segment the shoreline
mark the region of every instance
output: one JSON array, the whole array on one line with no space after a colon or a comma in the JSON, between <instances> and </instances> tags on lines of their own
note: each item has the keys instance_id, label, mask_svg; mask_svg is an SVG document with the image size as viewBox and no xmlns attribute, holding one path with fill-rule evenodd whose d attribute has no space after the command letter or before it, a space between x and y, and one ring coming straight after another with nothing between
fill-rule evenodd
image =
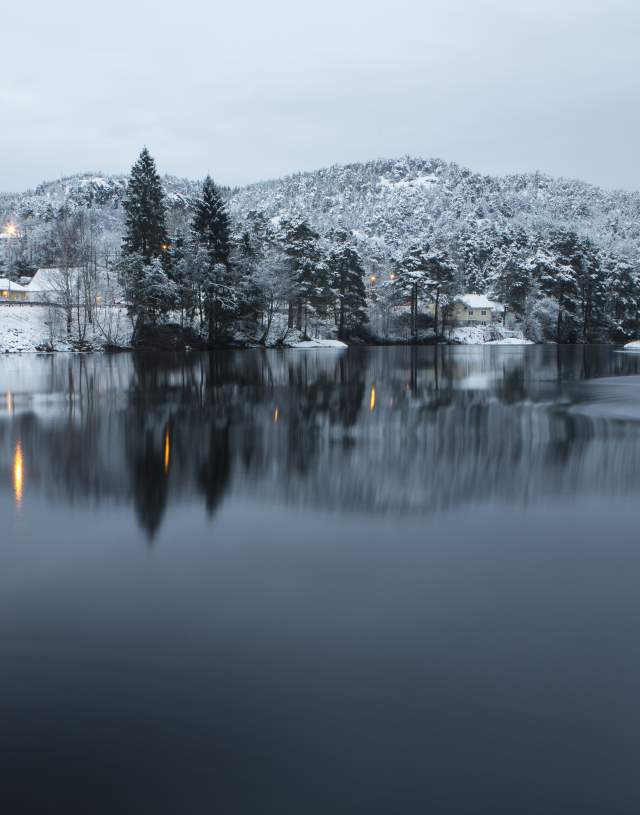
<instances>
[{"instance_id":1,"label":"shoreline","mask_svg":"<svg viewBox=\"0 0 640 815\"><path fill-rule=\"evenodd\" d=\"M26 356L87 355L156 354L195 354L237 351L314 351L332 352L363 349L386 348L422 348L429 347L490 348L577 347L596 347L611 348L630 353L639 353L640 349L629 348L619 343L558 343L554 342L536 343L529 341L513 343L489 342L479 343L443 342L420 342L416 343L404 342L390 342L356 343L342 347L316 345L307 347L292 345L223 345L209 349L203 348L197 349L193 348L175 349L158 348L112 347L81 349L48 349L0 350L0 357L17 356Z\"/></svg>"}]
</instances>

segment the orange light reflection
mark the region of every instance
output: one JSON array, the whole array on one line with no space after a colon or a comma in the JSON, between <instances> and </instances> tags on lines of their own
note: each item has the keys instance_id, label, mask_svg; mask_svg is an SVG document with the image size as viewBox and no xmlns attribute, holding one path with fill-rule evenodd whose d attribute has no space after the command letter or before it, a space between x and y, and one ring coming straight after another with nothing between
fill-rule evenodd
<instances>
[{"instance_id":1,"label":"orange light reflection","mask_svg":"<svg viewBox=\"0 0 640 815\"><path fill-rule=\"evenodd\" d=\"M169 431L168 427L165 433L164 446L164 471L167 475L169 470L170 465L171 453L171 443Z\"/></svg>"},{"instance_id":2,"label":"orange light reflection","mask_svg":"<svg viewBox=\"0 0 640 815\"><path fill-rule=\"evenodd\" d=\"M20 442L18 441L15 448L13 464L13 482L15 499L18 509L22 504L24 489L24 464L22 447Z\"/></svg>"}]
</instances>

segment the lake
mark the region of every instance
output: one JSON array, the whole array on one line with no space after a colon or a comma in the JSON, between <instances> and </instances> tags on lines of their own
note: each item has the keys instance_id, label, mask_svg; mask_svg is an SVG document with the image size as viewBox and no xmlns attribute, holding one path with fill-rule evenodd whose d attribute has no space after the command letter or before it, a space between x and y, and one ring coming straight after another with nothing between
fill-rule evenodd
<instances>
[{"instance_id":1,"label":"lake","mask_svg":"<svg viewBox=\"0 0 640 815\"><path fill-rule=\"evenodd\" d=\"M183 355L7 356L0 358L0 641L1 793L6 812L189 813L635 813L640 811L640 357L608 347L461 347L254 351Z\"/></svg>"}]
</instances>

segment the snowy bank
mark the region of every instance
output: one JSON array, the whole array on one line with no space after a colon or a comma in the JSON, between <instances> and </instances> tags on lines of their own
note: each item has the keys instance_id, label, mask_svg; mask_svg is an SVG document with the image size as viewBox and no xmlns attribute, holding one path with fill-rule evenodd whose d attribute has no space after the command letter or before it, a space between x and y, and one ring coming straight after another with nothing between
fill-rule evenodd
<instances>
[{"instance_id":1,"label":"snowy bank","mask_svg":"<svg viewBox=\"0 0 640 815\"><path fill-rule=\"evenodd\" d=\"M487 325L467 326L460 326L452 329L448 336L449 342L454 344L475 345L531 345L531 341L525 339L521 332L509 330L498 324L491 324Z\"/></svg>"},{"instance_id":2,"label":"snowy bank","mask_svg":"<svg viewBox=\"0 0 640 815\"><path fill-rule=\"evenodd\" d=\"M625 350L638 351L640 352L640 340L636 340L628 343L624 346Z\"/></svg>"},{"instance_id":3,"label":"snowy bank","mask_svg":"<svg viewBox=\"0 0 640 815\"><path fill-rule=\"evenodd\" d=\"M502 339L489 341L484 344L489 345L509 345L520 346L533 345L534 343L530 340L524 338L516 337L507 337Z\"/></svg>"},{"instance_id":4,"label":"snowy bank","mask_svg":"<svg viewBox=\"0 0 640 815\"><path fill-rule=\"evenodd\" d=\"M348 348L347 344L339 340L313 339L315 340L301 341L288 346L293 349L303 350L324 348L335 349L344 349Z\"/></svg>"},{"instance_id":5,"label":"snowy bank","mask_svg":"<svg viewBox=\"0 0 640 815\"><path fill-rule=\"evenodd\" d=\"M0 309L0 353L33 352L39 347L46 345L49 341L50 335L48 324L48 309L43 306L21 306L3 305Z\"/></svg>"},{"instance_id":6,"label":"snowy bank","mask_svg":"<svg viewBox=\"0 0 640 815\"><path fill-rule=\"evenodd\" d=\"M40 350L71 351L81 347L85 350L100 350L107 344L106 337L110 337L112 345L125 346L129 344L131 337L131 326L123 307L96 308L93 324L87 323L82 332L78 331L74 313L71 328L71 332L67 332L65 315L62 309L41 305L33 305L1 304L0 309L0 353L13 353L36 352ZM78 342L79 334L82 338L82 343Z\"/></svg>"}]
</instances>

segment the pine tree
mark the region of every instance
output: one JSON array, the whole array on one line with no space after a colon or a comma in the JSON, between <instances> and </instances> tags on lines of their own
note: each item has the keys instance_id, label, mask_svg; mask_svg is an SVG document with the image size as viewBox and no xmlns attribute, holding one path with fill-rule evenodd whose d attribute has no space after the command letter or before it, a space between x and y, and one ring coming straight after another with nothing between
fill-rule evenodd
<instances>
[{"instance_id":1,"label":"pine tree","mask_svg":"<svg viewBox=\"0 0 640 815\"><path fill-rule=\"evenodd\" d=\"M605 290L598 255L590 241L573 231L561 229L551 234L547 250L552 259L551 264L543 265L540 278L540 288L543 293L556 299L558 303L558 326L557 337L558 341L572 342L593 340L602 330L604 321L603 314L605 299Z\"/></svg>"},{"instance_id":2,"label":"pine tree","mask_svg":"<svg viewBox=\"0 0 640 815\"><path fill-rule=\"evenodd\" d=\"M329 283L329 269L320 247L320 236L304 220L296 220L284 225L283 246L284 252L289 259L291 286L291 294L289 302L289 326L307 331L309 317L320 316L327 312L332 296Z\"/></svg>"},{"instance_id":3,"label":"pine tree","mask_svg":"<svg viewBox=\"0 0 640 815\"><path fill-rule=\"evenodd\" d=\"M440 302L443 295L452 296L455 284L456 272L455 266L450 262L446 254L433 252L428 245L424 247L414 245L408 249L396 264L394 287L404 296L408 295L410 304L410 323L412 336L415 342L418 336L419 306L421 298L428 294L435 306L435 329L437 334Z\"/></svg>"},{"instance_id":4,"label":"pine tree","mask_svg":"<svg viewBox=\"0 0 640 815\"><path fill-rule=\"evenodd\" d=\"M176 304L181 316L181 324L184 328L185 322L193 322L196 306L196 288L193 270L192 256L182 234L178 233L171 245L169 253L169 269L168 273L170 280L176 285Z\"/></svg>"},{"instance_id":5,"label":"pine tree","mask_svg":"<svg viewBox=\"0 0 640 815\"><path fill-rule=\"evenodd\" d=\"M363 265L359 254L349 246L343 246L334 251L330 257L329 264L331 286L335 292L338 303L338 312L337 321L339 338L343 338L354 332L358 332L368 321Z\"/></svg>"},{"instance_id":6,"label":"pine tree","mask_svg":"<svg viewBox=\"0 0 640 815\"><path fill-rule=\"evenodd\" d=\"M210 255L212 264L228 264L230 251L230 227L228 215L220 193L210 176L207 176L203 183L201 198L197 201L192 222L192 232L198 245L207 249Z\"/></svg>"},{"instance_id":7,"label":"pine tree","mask_svg":"<svg viewBox=\"0 0 640 815\"><path fill-rule=\"evenodd\" d=\"M130 313L135 320L134 339L142 325L149 322L154 324L172 308L176 303L178 292L177 286L168 276L164 270L161 260L157 258L147 263L141 254L129 254L122 258L120 266L123 275L125 296L128 303Z\"/></svg>"},{"instance_id":8,"label":"pine tree","mask_svg":"<svg viewBox=\"0 0 640 815\"><path fill-rule=\"evenodd\" d=\"M214 346L224 339L237 312L238 302L238 295L236 283L230 261L230 229L229 220L223 200L212 179L208 175L203 184L202 194L196 205L191 227L198 281L203 301L210 345Z\"/></svg>"},{"instance_id":9,"label":"pine tree","mask_svg":"<svg viewBox=\"0 0 640 815\"><path fill-rule=\"evenodd\" d=\"M531 268L521 253L513 246L506 246L496 250L492 256L488 281L489 290L493 298L504 305L506 309L521 318L525 312L532 287Z\"/></svg>"},{"instance_id":10,"label":"pine tree","mask_svg":"<svg viewBox=\"0 0 640 815\"><path fill-rule=\"evenodd\" d=\"M607 311L609 315L609 327L611 338L615 341L624 342L636 337L640 326L640 277L639 270L632 265L627 259L615 256L610 256L603 259L603 265L606 277Z\"/></svg>"},{"instance_id":11,"label":"pine tree","mask_svg":"<svg viewBox=\"0 0 640 815\"><path fill-rule=\"evenodd\" d=\"M422 290L428 281L426 269L426 254L421 247L413 245L396 262L394 276L394 287L401 297L408 297L410 306L410 329L414 342L417 338L419 298Z\"/></svg>"},{"instance_id":12,"label":"pine tree","mask_svg":"<svg viewBox=\"0 0 640 815\"><path fill-rule=\"evenodd\" d=\"M156 168L155 162L145 146L132 168L123 207L126 214L126 233L123 244L123 254L140 254L146 263L157 257L161 257L168 250L168 243L165 216L166 209L161 180Z\"/></svg>"},{"instance_id":13,"label":"pine tree","mask_svg":"<svg viewBox=\"0 0 640 815\"><path fill-rule=\"evenodd\" d=\"M579 315L582 338L583 342L591 342L601 339L607 322L604 314L606 298L605 283L601 266L599 254L590 240L583 238L578 238L575 243L576 247L574 261L578 290Z\"/></svg>"}]
</instances>

